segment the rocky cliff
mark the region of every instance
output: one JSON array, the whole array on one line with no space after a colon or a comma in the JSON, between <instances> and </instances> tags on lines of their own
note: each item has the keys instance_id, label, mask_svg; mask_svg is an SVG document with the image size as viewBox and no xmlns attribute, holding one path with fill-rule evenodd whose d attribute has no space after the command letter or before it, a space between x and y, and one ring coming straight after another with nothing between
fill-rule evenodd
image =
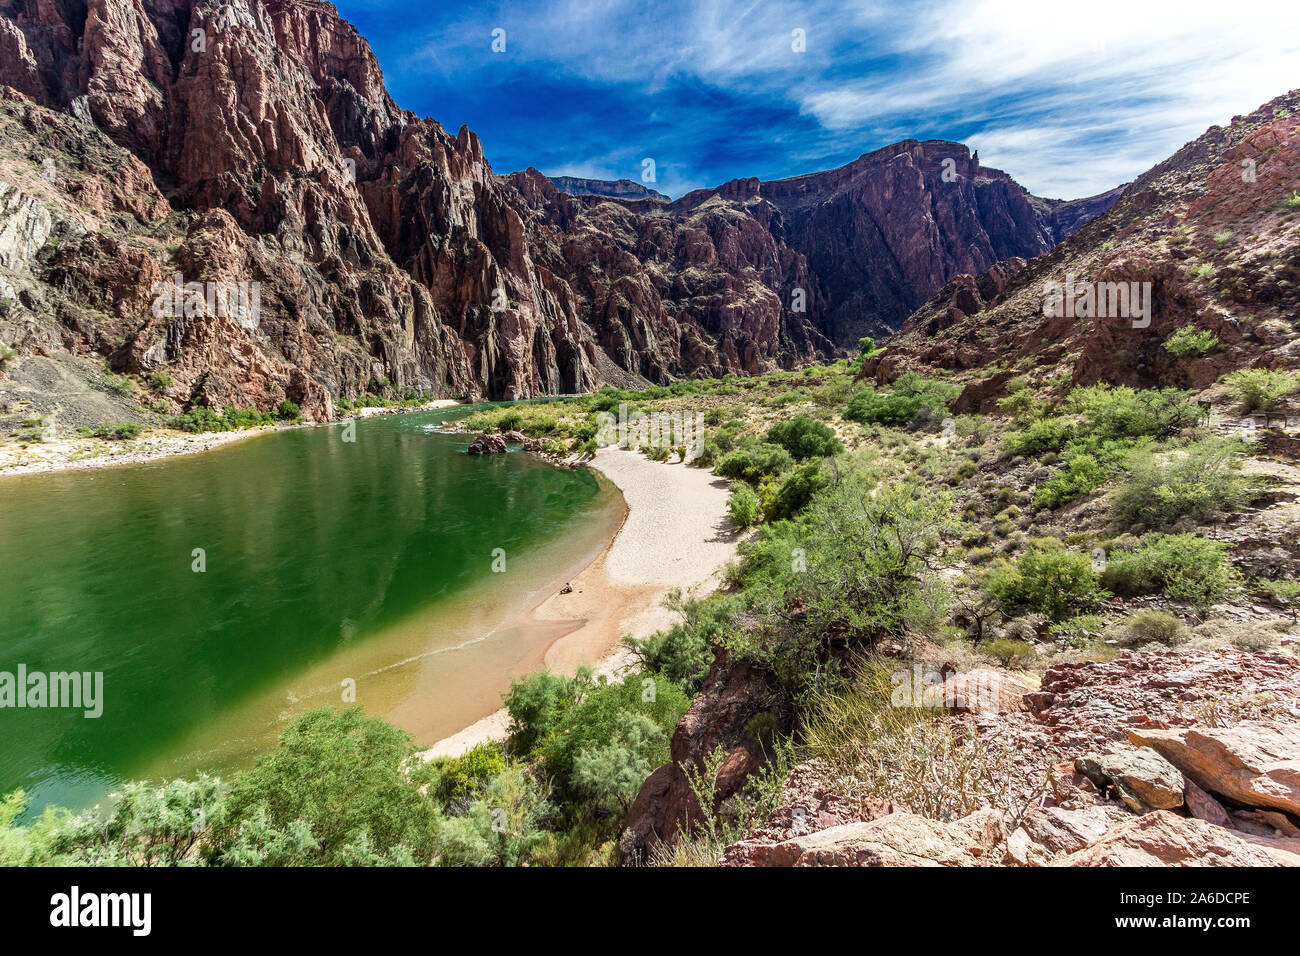
<instances>
[{"instance_id":1,"label":"rocky cliff","mask_svg":"<svg viewBox=\"0 0 1300 956\"><path fill-rule=\"evenodd\" d=\"M668 201L669 197L662 193L630 180L622 179L612 181L580 178L568 176L555 176L549 178L559 191L575 196L592 195L620 198L636 199L651 198Z\"/></svg>"},{"instance_id":2,"label":"rocky cliff","mask_svg":"<svg viewBox=\"0 0 1300 956\"><path fill-rule=\"evenodd\" d=\"M884 354L866 365L865 372L887 382L906 369L952 369L968 381L959 405L962 410L991 406L1007 379L1024 371L1043 376L1064 372L1075 385L1104 381L1143 387L1162 385L1202 389L1233 369L1258 365L1294 365L1300 358L1300 272L1300 200L1300 91L1291 91L1223 127L1215 126L1137 179L1117 203L1050 252L1035 259L1011 258L985 271L956 275L907 320ZM1213 334L1218 343L1207 351L1176 354L1164 344L1180 329ZM1112 304L1103 293L1119 285L1151 306L1146 316L1116 298ZM1068 280L1073 283L1079 307L1067 309L1053 300ZM1097 305L1080 305L1091 289Z\"/></svg>"},{"instance_id":3,"label":"rocky cliff","mask_svg":"<svg viewBox=\"0 0 1300 956\"><path fill-rule=\"evenodd\" d=\"M0 160L5 199L0 215L0 341L26 358L71 355L151 383L150 408L172 412L193 404L270 407L287 397L314 419L331 418L335 399L366 393L511 398L589 390L602 383L753 372L827 357L862 332L889 328L955 273L980 271L1008 255L1037 256L1111 199L1069 204L1036 199L997 171L985 170L957 144L907 142L870 154L838 170L779 182L738 181L669 203L624 189L618 198L567 195L536 171L495 176L475 135L464 127L456 135L393 104L368 43L328 3L300 0L0 0L0 123L8 149ZM252 309L223 308L213 286L255 290Z\"/></svg>"},{"instance_id":4,"label":"rocky cliff","mask_svg":"<svg viewBox=\"0 0 1300 956\"><path fill-rule=\"evenodd\" d=\"M963 145L953 142L908 140L870 153L838 169L773 182L745 179L683 197L681 205L688 208L720 198L743 201L764 200L778 212L778 239L805 257L810 280L811 315L817 328L840 346L854 347L859 336L889 334L942 283L961 273L979 273L1008 256L1033 257L1047 252L1090 218L1110 207L1122 192L1121 187L1099 196L1070 202L1035 198L1002 171L985 167Z\"/></svg>"}]
</instances>

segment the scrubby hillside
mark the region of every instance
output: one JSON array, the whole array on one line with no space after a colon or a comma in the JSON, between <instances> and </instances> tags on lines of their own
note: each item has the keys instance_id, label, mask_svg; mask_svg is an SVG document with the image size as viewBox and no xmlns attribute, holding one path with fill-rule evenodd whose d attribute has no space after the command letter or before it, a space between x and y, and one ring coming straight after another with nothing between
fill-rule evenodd
<instances>
[{"instance_id":1,"label":"scrubby hillside","mask_svg":"<svg viewBox=\"0 0 1300 956\"><path fill-rule=\"evenodd\" d=\"M879 381L888 381L907 369L950 369L966 387L959 408L989 407L1015 375L1028 374L1037 381L1064 371L1074 385L1107 382L1145 387L1162 385L1203 389L1228 371L1248 367L1294 367L1299 361L1300 272L1300 93L1291 92L1222 127L1214 127L1136 180L1116 205L1046 255L1031 260L1011 259L980 275L958 275L911 316L883 354L864 369ZM1053 284L1064 284L1070 276L1081 290L1094 283L1150 283L1151 311L1147 325L1140 316L1048 315Z\"/></svg>"}]
</instances>

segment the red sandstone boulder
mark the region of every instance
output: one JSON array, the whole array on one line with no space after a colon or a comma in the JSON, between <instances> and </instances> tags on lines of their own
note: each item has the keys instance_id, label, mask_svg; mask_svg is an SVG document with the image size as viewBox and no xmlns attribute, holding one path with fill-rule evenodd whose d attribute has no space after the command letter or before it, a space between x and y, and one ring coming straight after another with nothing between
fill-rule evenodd
<instances>
[{"instance_id":1,"label":"red sandstone boulder","mask_svg":"<svg viewBox=\"0 0 1300 956\"><path fill-rule=\"evenodd\" d=\"M1248 807L1277 810L1300 817L1300 725L1264 721L1250 721L1225 728L1189 728L1177 730L1130 731L1129 735L1135 744L1154 748L1205 790Z\"/></svg>"},{"instance_id":2,"label":"red sandstone boulder","mask_svg":"<svg viewBox=\"0 0 1300 956\"><path fill-rule=\"evenodd\" d=\"M1087 847L1053 861L1052 866L1109 867L1154 866L1281 866L1274 854L1228 830L1201 820L1181 817L1167 811L1155 811L1113 828ZM1288 851L1283 845L1278 852ZM1296 849L1300 849L1300 841L1296 841Z\"/></svg>"}]
</instances>

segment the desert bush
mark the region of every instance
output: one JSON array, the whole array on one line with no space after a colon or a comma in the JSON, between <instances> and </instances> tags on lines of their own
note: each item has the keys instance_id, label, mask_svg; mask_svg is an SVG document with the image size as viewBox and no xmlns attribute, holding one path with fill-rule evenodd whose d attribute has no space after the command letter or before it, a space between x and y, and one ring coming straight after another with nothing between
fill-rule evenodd
<instances>
[{"instance_id":1,"label":"desert bush","mask_svg":"<svg viewBox=\"0 0 1300 956\"><path fill-rule=\"evenodd\" d=\"M1156 643L1171 647L1184 643L1187 638L1187 630L1178 618L1164 611L1152 610L1143 610L1133 615L1125 621L1120 631L1119 643L1123 646L1132 647L1152 643Z\"/></svg>"},{"instance_id":2,"label":"desert bush","mask_svg":"<svg viewBox=\"0 0 1300 956\"><path fill-rule=\"evenodd\" d=\"M765 480L759 494L764 517L770 521L792 518L805 507L814 495L829 483L829 479L822 471L818 464L810 462L796 467L781 478Z\"/></svg>"},{"instance_id":3,"label":"desert bush","mask_svg":"<svg viewBox=\"0 0 1300 956\"><path fill-rule=\"evenodd\" d=\"M1223 378L1222 382L1243 413L1269 410L1275 407L1287 396L1300 389L1300 372L1292 370L1273 370L1258 368L1250 368L1232 372Z\"/></svg>"},{"instance_id":4,"label":"desert bush","mask_svg":"<svg viewBox=\"0 0 1300 956\"><path fill-rule=\"evenodd\" d=\"M669 741L672 730L691 704L683 690L662 675L629 675L619 682L607 682L601 677L587 684L578 700L564 711L539 746L539 766L553 784L557 798L566 803L578 801L608 813L624 812L651 771L670 760Z\"/></svg>"},{"instance_id":5,"label":"desert bush","mask_svg":"<svg viewBox=\"0 0 1300 956\"><path fill-rule=\"evenodd\" d=\"M533 852L546 843L547 835L543 827L552 814L546 788L524 768L510 767L493 777L486 786L482 796L472 801L464 814L438 818L433 833L437 865L442 866L516 866L527 861Z\"/></svg>"},{"instance_id":6,"label":"desert bush","mask_svg":"<svg viewBox=\"0 0 1300 956\"><path fill-rule=\"evenodd\" d=\"M95 427L85 430L86 434L100 439L117 441L134 439L142 432L142 426L135 423L101 423Z\"/></svg>"},{"instance_id":7,"label":"desert bush","mask_svg":"<svg viewBox=\"0 0 1300 956\"><path fill-rule=\"evenodd\" d=\"M250 865L347 865L351 863L408 860L427 862L433 853L432 840L436 811L404 766L415 749L409 735L377 718L366 717L358 707L342 711L321 707L298 718L281 736L276 749L258 759L254 767L236 779L231 792L227 817L217 828L211 852L223 862Z\"/></svg>"},{"instance_id":8,"label":"desert bush","mask_svg":"<svg viewBox=\"0 0 1300 956\"><path fill-rule=\"evenodd\" d=\"M1289 579L1262 579L1256 583L1268 600L1290 610L1293 622L1297 617L1297 613L1300 609L1300 580Z\"/></svg>"},{"instance_id":9,"label":"desert bush","mask_svg":"<svg viewBox=\"0 0 1300 956\"><path fill-rule=\"evenodd\" d=\"M770 428L766 437L767 442L784 447L797 462L812 458L835 456L844 450L832 429L823 422L801 415L789 421L777 423Z\"/></svg>"},{"instance_id":10,"label":"desert bush","mask_svg":"<svg viewBox=\"0 0 1300 956\"><path fill-rule=\"evenodd\" d=\"M895 383L888 394L866 388L854 396L845 409L844 418L864 424L875 423L890 426L902 426L908 424L923 406L945 412L961 391L957 386L923 378L915 373L905 373Z\"/></svg>"},{"instance_id":11,"label":"desert bush","mask_svg":"<svg viewBox=\"0 0 1300 956\"><path fill-rule=\"evenodd\" d=\"M713 646L735 622L734 608L728 599L718 596L702 599L686 599L679 589L674 589L664 601L664 606L679 615L680 620L666 630L659 631L643 639L625 637L623 642L646 671L661 674L690 694L697 694L713 658Z\"/></svg>"},{"instance_id":12,"label":"desert bush","mask_svg":"<svg viewBox=\"0 0 1300 956\"><path fill-rule=\"evenodd\" d=\"M782 474L793 466L794 461L791 455L784 447L769 443L753 443L728 453L718 464L715 470L718 475L728 478L742 479L756 486L766 477Z\"/></svg>"},{"instance_id":13,"label":"desert bush","mask_svg":"<svg viewBox=\"0 0 1300 956\"><path fill-rule=\"evenodd\" d=\"M428 762L432 778L428 791L429 795L444 807L460 801L466 801L481 794L490 780L506 769L505 752L499 744L491 742L476 746L459 757L438 757Z\"/></svg>"},{"instance_id":14,"label":"desert bush","mask_svg":"<svg viewBox=\"0 0 1300 956\"><path fill-rule=\"evenodd\" d=\"M936 710L910 706L892 706L896 683L889 665L870 659L859 664L851 685L843 691L818 693L805 725L808 756L823 763L846 794L893 800L930 819L948 820L963 816L985 805L1010 808L1016 772L1013 748L1002 737L981 738L967 722L939 718Z\"/></svg>"},{"instance_id":15,"label":"desert bush","mask_svg":"<svg viewBox=\"0 0 1300 956\"><path fill-rule=\"evenodd\" d=\"M1074 435L1074 425L1069 419L1061 417L1037 419L1022 431L1007 434L1004 439L1004 448L1008 454L1028 456L1051 451L1059 451Z\"/></svg>"},{"instance_id":16,"label":"desert bush","mask_svg":"<svg viewBox=\"0 0 1300 956\"><path fill-rule=\"evenodd\" d=\"M1083 415L1085 432L1098 440L1147 437L1158 438L1170 435L1182 428L1195 424L1199 417L1198 408L1189 393L1172 388L1137 390L1124 386L1112 386L1102 384L1074 389L1064 403L1064 411Z\"/></svg>"},{"instance_id":17,"label":"desert bush","mask_svg":"<svg viewBox=\"0 0 1300 956\"><path fill-rule=\"evenodd\" d=\"M1024 641L1007 638L999 638L982 645L982 650L990 657L997 661L1004 667L1022 667L1035 659L1036 653L1033 646Z\"/></svg>"},{"instance_id":18,"label":"desert bush","mask_svg":"<svg viewBox=\"0 0 1300 956\"><path fill-rule=\"evenodd\" d=\"M1239 510L1248 506L1256 495L1253 483L1240 473L1240 446L1238 442L1217 438L1207 438L1164 453L1140 447L1125 460L1127 475L1116 488L1111 499L1112 514L1117 521L1157 528L1165 527L1184 517L1206 520L1219 513Z\"/></svg>"},{"instance_id":19,"label":"desert bush","mask_svg":"<svg viewBox=\"0 0 1300 956\"><path fill-rule=\"evenodd\" d=\"M1046 615L1054 621L1063 620L1071 610L1084 610L1095 605L1108 596L1098 585L1098 575L1088 554L1057 548L1042 548L1034 547L1021 554L1014 564L1005 564L989 569L986 586L1005 611L1023 607Z\"/></svg>"},{"instance_id":20,"label":"desert bush","mask_svg":"<svg viewBox=\"0 0 1300 956\"><path fill-rule=\"evenodd\" d=\"M759 498L751 486L741 481L732 482L727 508L729 515L736 526L743 529L751 527L759 522L761 508Z\"/></svg>"},{"instance_id":21,"label":"desert bush","mask_svg":"<svg viewBox=\"0 0 1300 956\"><path fill-rule=\"evenodd\" d=\"M1181 326L1164 341L1163 348L1176 357L1182 358L1190 355L1203 356L1217 349L1221 344L1217 334L1209 330L1198 330L1191 326Z\"/></svg>"},{"instance_id":22,"label":"desert bush","mask_svg":"<svg viewBox=\"0 0 1300 956\"><path fill-rule=\"evenodd\" d=\"M1191 534L1153 534L1134 549L1110 553L1101 576L1102 585L1122 596L1161 593L1177 600L1184 600L1203 610L1226 598L1240 582L1240 576L1227 558L1227 545Z\"/></svg>"},{"instance_id":23,"label":"desert bush","mask_svg":"<svg viewBox=\"0 0 1300 956\"><path fill-rule=\"evenodd\" d=\"M1076 616L1054 624L1049 627L1049 634L1054 638L1074 646L1084 646L1101 638L1106 628L1106 619L1100 615L1085 614Z\"/></svg>"}]
</instances>

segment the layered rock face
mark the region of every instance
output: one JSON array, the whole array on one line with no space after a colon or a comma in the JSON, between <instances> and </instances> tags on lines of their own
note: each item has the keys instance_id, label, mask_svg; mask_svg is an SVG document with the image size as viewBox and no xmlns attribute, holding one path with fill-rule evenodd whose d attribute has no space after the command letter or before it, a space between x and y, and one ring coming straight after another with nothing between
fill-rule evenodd
<instances>
[{"instance_id":1,"label":"layered rock face","mask_svg":"<svg viewBox=\"0 0 1300 956\"><path fill-rule=\"evenodd\" d=\"M854 346L861 335L890 333L931 294L956 274L982 272L1006 257L1035 257L1050 250L1090 218L1109 208L1123 191L1121 187L1099 196L1068 202L1035 198L1000 170L982 167L963 145L954 142L909 140L875 151L837 169L779 181L737 180L709 192L728 198L761 196L782 212L782 240L806 257L813 284L814 324L840 346ZM705 201L701 194L691 194L682 203Z\"/></svg>"},{"instance_id":2,"label":"layered rock face","mask_svg":"<svg viewBox=\"0 0 1300 956\"><path fill-rule=\"evenodd\" d=\"M517 398L589 390L601 384L762 371L828 357L863 332L888 328L952 275L1046 250L1109 200L1062 203L1037 199L954 144L906 142L868 155L840 169L776 183L740 180L669 203L639 184L565 180L566 193L533 170L504 177L493 174L476 136L397 109L368 45L330 4L311 0L0 0L0 130L15 147L0 163L0 180L8 186L0 232L23 237L0 265L0 340L26 354L61 350L107 359L114 371L159 381L153 405L271 405L290 398L313 419L331 418L334 400L364 392ZM211 308L210 285L257 285L256 317ZM196 283L209 308L190 308L188 292L173 297L179 308L155 308L158 282Z\"/></svg>"},{"instance_id":3,"label":"layered rock face","mask_svg":"<svg viewBox=\"0 0 1300 956\"><path fill-rule=\"evenodd\" d=\"M1010 258L981 273L976 270L952 278L908 319L885 353L863 369L882 381L892 381L902 370L953 369L970 379L957 410L990 409L1009 373L988 375L988 366L1016 367L1043 376L1065 371L1074 385L1107 382L1142 387L1204 388L1229 371L1255 365L1292 366L1300 360L1300 306L1295 193L1300 184L1300 92L1293 91L1222 127L1214 127L1129 185L1118 203L1038 259ZM1215 333L1220 345L1205 354L1173 354L1163 343L1180 327ZM1068 282L1097 296L1097 306L1067 310L1052 304L1053 291ZM1150 313L1114 308L1102 295L1121 286L1144 296Z\"/></svg>"},{"instance_id":4,"label":"layered rock face","mask_svg":"<svg viewBox=\"0 0 1300 956\"><path fill-rule=\"evenodd\" d=\"M52 283L54 271L65 270L87 289L99 286L127 245L139 272L125 307L114 310L64 287L51 294L61 326L53 329L15 295L6 311L7 339L54 338L67 350L107 353L117 371L146 373L165 367L173 382L163 397L171 402L266 404L288 396L317 418L330 417L332 398L368 390L511 398L592 389L598 382L592 337L581 324L564 283L533 262L521 222L467 128L452 137L436 123L398 110L384 90L380 70L365 41L327 3L275 1L204 4L93 0L87 5L5 1L0 4L0 82L10 85L10 129L26 133L27 160L39 170L52 161L55 175L35 181L37 200L56 217L76 221L104 249L70 249L30 265L30 279ZM219 316L151 315L152 283L178 273L184 282L240 281L260 283L260 316L255 328ZM148 170L141 183L153 203L132 221L91 221L68 181L97 171L82 159L90 152L105 153L117 165ZM41 131L58 128L53 143Z\"/></svg>"},{"instance_id":5,"label":"layered rock face","mask_svg":"<svg viewBox=\"0 0 1300 956\"><path fill-rule=\"evenodd\" d=\"M507 177L523 205L527 205L530 244L539 263L564 279L579 301L579 311L604 351L620 366L659 384L682 375L754 374L772 366L788 367L831 355L835 346L815 330L807 292L813 284L805 257L780 243L779 211L760 197L742 203L715 198L707 202L665 204L652 199L630 202L564 194L534 169Z\"/></svg>"},{"instance_id":6,"label":"layered rock face","mask_svg":"<svg viewBox=\"0 0 1300 956\"><path fill-rule=\"evenodd\" d=\"M669 197L660 192L630 180L622 179L612 181L580 178L568 176L554 176L549 178L559 191L574 196L592 195L619 198L636 199L651 198L668 201Z\"/></svg>"}]
</instances>

